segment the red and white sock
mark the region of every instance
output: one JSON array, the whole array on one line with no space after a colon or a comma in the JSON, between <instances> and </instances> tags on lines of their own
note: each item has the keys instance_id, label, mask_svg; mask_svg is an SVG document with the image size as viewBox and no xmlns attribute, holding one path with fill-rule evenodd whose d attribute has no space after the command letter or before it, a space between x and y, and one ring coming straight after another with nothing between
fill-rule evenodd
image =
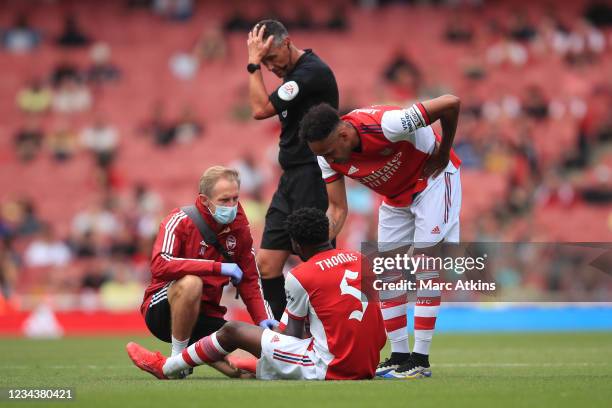
<instances>
[{"instance_id":1,"label":"red and white sock","mask_svg":"<svg viewBox=\"0 0 612 408\"><path fill-rule=\"evenodd\" d=\"M415 343L413 348L413 352L421 354L429 355L429 352L436 321L440 306L441 298L441 290L434 290L420 289L420 283L417 287L417 296L414 313L414 329ZM422 269L416 273L416 281L438 283L439 281L439 271Z\"/></svg>"},{"instance_id":2,"label":"red and white sock","mask_svg":"<svg viewBox=\"0 0 612 408\"><path fill-rule=\"evenodd\" d=\"M407 293L403 293L399 291L380 291L379 296L381 301L380 304L386 332L391 346L392 353L410 353L409 340L409 334L407 328L407 306L408 302ZM389 274L383 279L387 282L397 282L402 279L402 274Z\"/></svg>"},{"instance_id":3,"label":"red and white sock","mask_svg":"<svg viewBox=\"0 0 612 408\"><path fill-rule=\"evenodd\" d=\"M179 354L167 359L163 367L163 371L166 376L188 368L198 366L207 363L211 363L223 360L228 352L222 348L217 339L216 332L203 338L185 349Z\"/></svg>"}]
</instances>

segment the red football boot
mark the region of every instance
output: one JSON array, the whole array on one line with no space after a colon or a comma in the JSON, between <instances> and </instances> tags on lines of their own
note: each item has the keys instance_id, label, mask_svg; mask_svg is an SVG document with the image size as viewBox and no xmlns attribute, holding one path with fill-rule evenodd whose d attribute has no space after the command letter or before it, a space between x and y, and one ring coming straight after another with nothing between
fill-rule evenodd
<instances>
[{"instance_id":1,"label":"red football boot","mask_svg":"<svg viewBox=\"0 0 612 408\"><path fill-rule=\"evenodd\" d=\"M152 352L134 342L127 343L126 349L129 356L135 365L141 369L150 373L159 379L169 379L163 372L163 366L167 359L159 352Z\"/></svg>"},{"instance_id":2,"label":"red football boot","mask_svg":"<svg viewBox=\"0 0 612 408\"><path fill-rule=\"evenodd\" d=\"M257 359L253 357L242 358L233 356L228 356L227 359L230 364L239 369L250 372L254 374L256 373Z\"/></svg>"}]
</instances>

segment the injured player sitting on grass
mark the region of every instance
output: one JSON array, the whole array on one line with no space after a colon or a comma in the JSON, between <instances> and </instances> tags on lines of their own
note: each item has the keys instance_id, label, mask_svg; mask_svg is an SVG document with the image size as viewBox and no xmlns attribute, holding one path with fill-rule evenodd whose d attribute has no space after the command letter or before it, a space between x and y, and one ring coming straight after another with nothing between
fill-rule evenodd
<instances>
[{"instance_id":1,"label":"injured player sitting on grass","mask_svg":"<svg viewBox=\"0 0 612 408\"><path fill-rule=\"evenodd\" d=\"M167 358L158 352L152 352L133 342L127 345L128 355L138 367L160 379L173 378L176 373L194 366L207 364L233 378L252 378L255 372L258 379L342 380L374 378L381 350L386 341L382 316L377 299L370 299L363 293L361 267L362 255L357 252L332 248L329 239L329 223L326 214L316 208L302 208L289 215L286 223L294 251L304 262L288 273L285 286L288 303L280 325L274 331L242 322L228 322L219 330L201 339L176 356ZM257 357L250 364L229 359L227 354L241 348ZM309 321L311 337L303 338L306 317Z\"/></svg>"}]
</instances>

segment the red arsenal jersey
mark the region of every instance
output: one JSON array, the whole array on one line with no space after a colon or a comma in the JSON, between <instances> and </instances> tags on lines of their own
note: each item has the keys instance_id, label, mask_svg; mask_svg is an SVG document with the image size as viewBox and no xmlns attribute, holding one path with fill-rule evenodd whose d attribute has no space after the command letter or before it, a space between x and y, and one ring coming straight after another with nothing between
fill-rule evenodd
<instances>
[{"instance_id":1,"label":"red arsenal jersey","mask_svg":"<svg viewBox=\"0 0 612 408\"><path fill-rule=\"evenodd\" d=\"M422 177L423 168L428 158L435 150L436 142L442 140L431 127L426 113L420 103L410 108L404 109L394 106L373 106L369 108L355 110L342 117L343 121L350 123L356 130L361 141L361 151L352 153L348 162L343 164L329 163L322 157L317 157L323 177L327 183L333 182L344 175L356 180L383 196L385 202L391 206L402 207L410 205L414 194L424 190L428 181ZM452 149L449 163L444 172L457 172L461 162Z\"/></svg>"},{"instance_id":2,"label":"red arsenal jersey","mask_svg":"<svg viewBox=\"0 0 612 408\"><path fill-rule=\"evenodd\" d=\"M329 380L373 378L380 356L380 352L386 341L386 336L378 300L364 294L367 288L361 272L362 268L362 255L357 252L332 249L318 254L293 269L287 276L285 286L288 303L282 323L286 324L288 317L297 320L308 318L315 352L324 361L327 368L325 379Z\"/></svg>"}]
</instances>

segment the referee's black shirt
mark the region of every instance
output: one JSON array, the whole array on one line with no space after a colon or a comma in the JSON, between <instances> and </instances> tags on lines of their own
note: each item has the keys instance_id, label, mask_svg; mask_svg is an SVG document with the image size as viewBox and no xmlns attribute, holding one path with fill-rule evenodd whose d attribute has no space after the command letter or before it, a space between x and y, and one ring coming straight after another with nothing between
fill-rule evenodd
<instances>
[{"instance_id":1,"label":"referee's black shirt","mask_svg":"<svg viewBox=\"0 0 612 408\"><path fill-rule=\"evenodd\" d=\"M336 81L333 73L329 67L315 54L310 49L306 49L304 54L299 58L294 68L284 79L283 84L272 93L269 98L279 116L282 127L279 146L279 163L284 170L297 166L310 163L317 164L316 158L307 145L299 140L299 123L310 107L325 102L338 110L339 95Z\"/></svg>"}]
</instances>

